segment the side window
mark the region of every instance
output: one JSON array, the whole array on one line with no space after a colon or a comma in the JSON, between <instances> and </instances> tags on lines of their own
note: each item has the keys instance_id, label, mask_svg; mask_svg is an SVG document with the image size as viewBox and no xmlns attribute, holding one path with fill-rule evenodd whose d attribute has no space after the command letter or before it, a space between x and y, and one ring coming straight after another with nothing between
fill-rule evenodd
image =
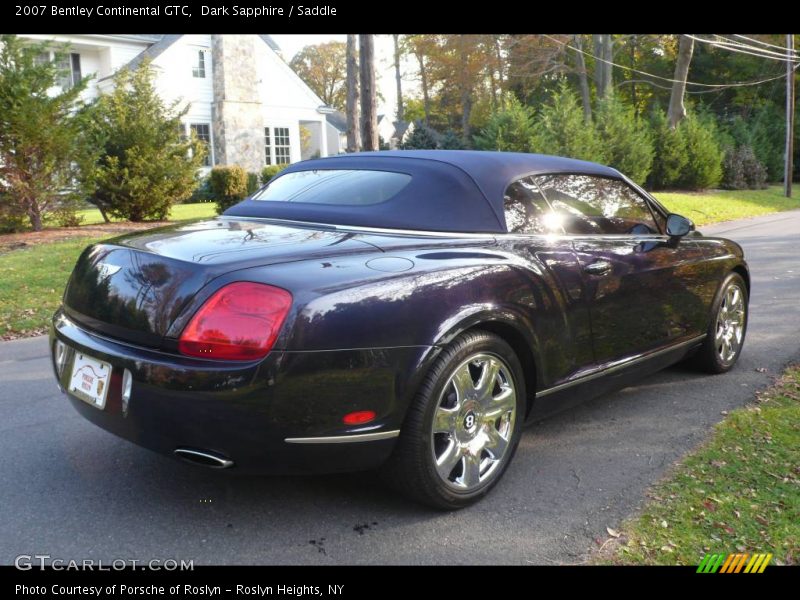
<instances>
[{"instance_id":1,"label":"side window","mask_svg":"<svg viewBox=\"0 0 800 600\"><path fill-rule=\"evenodd\" d=\"M539 234L556 232L561 233L561 229L557 224L554 229L551 210L538 188L531 178L524 178L512 183L506 190L504 196L504 210L507 229L509 233L520 233Z\"/></svg>"},{"instance_id":2,"label":"side window","mask_svg":"<svg viewBox=\"0 0 800 600\"><path fill-rule=\"evenodd\" d=\"M626 234L630 235L659 233L659 229L645 200L621 180L595 176L564 174L538 177L537 181L566 232L572 234Z\"/></svg>"}]
</instances>

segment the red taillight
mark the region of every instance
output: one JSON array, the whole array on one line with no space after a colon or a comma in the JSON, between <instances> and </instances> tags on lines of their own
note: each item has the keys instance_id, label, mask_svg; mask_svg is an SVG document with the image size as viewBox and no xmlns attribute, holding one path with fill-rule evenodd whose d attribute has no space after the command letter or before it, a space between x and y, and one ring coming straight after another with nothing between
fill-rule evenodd
<instances>
[{"instance_id":1,"label":"red taillight","mask_svg":"<svg viewBox=\"0 0 800 600\"><path fill-rule=\"evenodd\" d=\"M291 305L292 297L288 291L264 284L248 282L236 282L228 285L215 292L202 306L184 329L179 340L178 347L182 354L198 357L227 360L255 360L263 357L271 350Z\"/></svg>"},{"instance_id":2,"label":"red taillight","mask_svg":"<svg viewBox=\"0 0 800 600\"><path fill-rule=\"evenodd\" d=\"M366 411L357 411L346 414L343 418L343 423L349 425L355 425L368 423L376 418L376 412L368 410Z\"/></svg>"}]
</instances>

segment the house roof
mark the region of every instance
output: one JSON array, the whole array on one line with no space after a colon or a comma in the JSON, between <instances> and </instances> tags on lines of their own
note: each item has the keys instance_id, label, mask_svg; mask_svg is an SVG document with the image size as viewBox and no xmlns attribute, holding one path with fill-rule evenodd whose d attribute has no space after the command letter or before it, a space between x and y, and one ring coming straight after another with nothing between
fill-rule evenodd
<instances>
[{"instance_id":1,"label":"house roof","mask_svg":"<svg viewBox=\"0 0 800 600\"><path fill-rule=\"evenodd\" d=\"M152 42L152 45L147 48L136 56L123 67L134 71L146 58L153 60L165 51L181 38L185 34L139 34L125 37L137 38L147 42ZM280 47L269 34L259 34L259 36L274 52L280 52ZM110 75L102 79L108 79L114 75Z\"/></svg>"},{"instance_id":2,"label":"house roof","mask_svg":"<svg viewBox=\"0 0 800 600\"><path fill-rule=\"evenodd\" d=\"M336 111L331 113L326 114L326 118L329 124L335 128L340 132L345 132L347 129L347 119L346 114L340 111Z\"/></svg>"},{"instance_id":3,"label":"house roof","mask_svg":"<svg viewBox=\"0 0 800 600\"><path fill-rule=\"evenodd\" d=\"M404 121L396 121L393 123L394 127L394 132L393 137L399 141L402 141L403 137L410 126L412 122Z\"/></svg>"},{"instance_id":4,"label":"house roof","mask_svg":"<svg viewBox=\"0 0 800 600\"><path fill-rule=\"evenodd\" d=\"M275 218L311 222L397 229L428 230L463 232L502 233L507 231L504 213L504 194L509 184L524 176L551 173L579 173L619 177L619 173L614 169L594 163L546 155L479 151L433 150L365 152L303 161L289 166L276 179L295 172L333 169L387 171L411 175L410 182L389 199L376 204L357 205L309 204L298 202L263 201L248 199L228 209L224 215Z\"/></svg>"},{"instance_id":5,"label":"house roof","mask_svg":"<svg viewBox=\"0 0 800 600\"><path fill-rule=\"evenodd\" d=\"M132 71L136 69L146 59L152 60L160 55L182 37L182 34L167 34L159 36L160 39L147 48L126 64L124 68L128 68Z\"/></svg>"}]
</instances>

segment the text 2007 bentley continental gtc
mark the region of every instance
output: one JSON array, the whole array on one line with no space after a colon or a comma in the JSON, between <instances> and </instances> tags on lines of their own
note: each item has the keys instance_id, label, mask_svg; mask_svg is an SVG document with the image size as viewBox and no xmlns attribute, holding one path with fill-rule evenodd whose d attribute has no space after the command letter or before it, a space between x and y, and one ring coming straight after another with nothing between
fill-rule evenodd
<instances>
[{"instance_id":1,"label":"text 2007 bentley continental gtc","mask_svg":"<svg viewBox=\"0 0 800 600\"><path fill-rule=\"evenodd\" d=\"M53 322L50 344L59 385L77 410L90 421L141 446L207 466L273 473L333 472L379 468L400 491L442 509L462 507L486 494L506 470L525 423L688 358L711 374L731 370L741 351L746 329L750 279L741 247L728 240L700 236L688 219L670 213L651 196L614 169L592 163L541 155L459 151L363 152L293 164L256 193L215 219L136 233L92 245L79 258Z\"/></svg>"}]
</instances>

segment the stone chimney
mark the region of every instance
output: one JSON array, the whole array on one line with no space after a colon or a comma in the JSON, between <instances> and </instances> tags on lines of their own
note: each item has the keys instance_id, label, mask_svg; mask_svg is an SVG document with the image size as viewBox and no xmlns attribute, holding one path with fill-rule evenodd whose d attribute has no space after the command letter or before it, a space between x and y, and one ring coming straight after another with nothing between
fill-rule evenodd
<instances>
[{"instance_id":1,"label":"stone chimney","mask_svg":"<svg viewBox=\"0 0 800 600\"><path fill-rule=\"evenodd\" d=\"M264 121L261 102L258 91L259 79L256 66L257 35L211 35L213 82L213 97L212 112L214 147L216 162L222 165L238 165L250 172L259 172L265 166Z\"/></svg>"}]
</instances>

